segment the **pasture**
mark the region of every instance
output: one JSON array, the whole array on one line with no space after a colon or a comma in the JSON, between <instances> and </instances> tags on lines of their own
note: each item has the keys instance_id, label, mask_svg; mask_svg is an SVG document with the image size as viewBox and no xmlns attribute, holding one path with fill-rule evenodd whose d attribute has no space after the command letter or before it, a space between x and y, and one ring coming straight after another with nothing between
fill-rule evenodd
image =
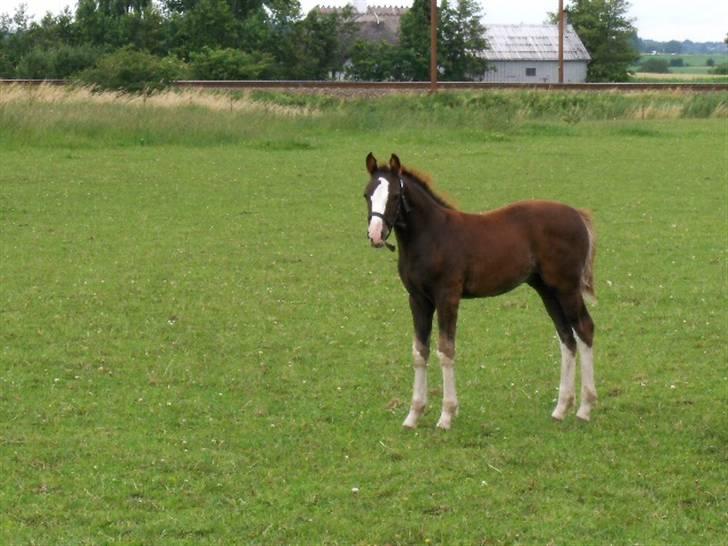
<instances>
[{"instance_id":1,"label":"pasture","mask_svg":"<svg viewBox=\"0 0 728 546\"><path fill-rule=\"evenodd\" d=\"M726 94L653 96L502 94L344 101L279 95L166 105L117 100L24 97L0 90L0 544L724 544L727 521L728 264L727 257ZM431 173L439 189L467 211L487 210L521 199L550 198L593 210L597 232L595 373L600 399L589 424L551 421L559 380L559 346L538 295L526 287L497 298L464 302L460 311L456 365L460 414L447 434L437 429L440 377L437 358L430 359L430 406L415 431L401 430L412 389L411 320L394 253L371 249L366 241L365 156L370 151ZM616 112L607 105L635 101Z\"/></svg>"},{"instance_id":2,"label":"pasture","mask_svg":"<svg viewBox=\"0 0 728 546\"><path fill-rule=\"evenodd\" d=\"M673 62L678 59L682 61L682 66L670 66L670 71L675 73L686 74L709 74L710 69L721 64L728 63L728 54L715 53L717 54L680 54L672 55L668 54L644 55L641 57L641 61L652 58L663 59L669 63ZM712 59L712 65L708 62Z\"/></svg>"},{"instance_id":3,"label":"pasture","mask_svg":"<svg viewBox=\"0 0 728 546\"><path fill-rule=\"evenodd\" d=\"M655 82L655 81L696 83L701 82L724 83L728 82L728 76L717 74L713 74L712 70L717 66L728 63L728 55L720 53L714 54L659 54L653 55L645 54L641 56L639 63L632 67L634 81ZM641 64L651 59L663 60L670 65L668 73L646 72L641 71ZM683 63L677 67L671 63Z\"/></svg>"}]
</instances>

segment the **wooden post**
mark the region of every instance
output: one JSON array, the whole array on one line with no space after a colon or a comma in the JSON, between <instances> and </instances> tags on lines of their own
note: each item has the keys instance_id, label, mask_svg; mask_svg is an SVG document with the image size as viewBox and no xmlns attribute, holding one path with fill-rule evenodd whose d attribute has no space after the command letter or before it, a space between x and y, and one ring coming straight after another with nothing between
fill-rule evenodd
<instances>
[{"instance_id":1,"label":"wooden post","mask_svg":"<svg viewBox=\"0 0 728 546\"><path fill-rule=\"evenodd\" d=\"M430 70L430 92L433 93L437 91L437 27L438 23L437 0L431 0L431 47Z\"/></svg>"},{"instance_id":2,"label":"wooden post","mask_svg":"<svg viewBox=\"0 0 728 546\"><path fill-rule=\"evenodd\" d=\"M564 48L565 14L563 4L563 0L559 0L558 22L559 28L558 55L559 57L559 71L558 73L559 83L564 83Z\"/></svg>"}]
</instances>

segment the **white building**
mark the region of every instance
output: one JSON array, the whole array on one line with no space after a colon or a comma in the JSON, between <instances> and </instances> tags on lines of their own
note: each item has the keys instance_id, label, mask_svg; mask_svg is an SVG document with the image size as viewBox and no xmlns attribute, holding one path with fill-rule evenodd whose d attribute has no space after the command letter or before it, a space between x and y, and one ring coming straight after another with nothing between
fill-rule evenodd
<instances>
[{"instance_id":1,"label":"white building","mask_svg":"<svg viewBox=\"0 0 728 546\"><path fill-rule=\"evenodd\" d=\"M491 25L486 26L486 37L489 47L483 54L489 64L489 68L482 81L504 83L558 83L559 62L558 49L559 34L557 25ZM580 83L586 81L588 63L591 57L571 25L566 26L564 36L564 83Z\"/></svg>"}]
</instances>

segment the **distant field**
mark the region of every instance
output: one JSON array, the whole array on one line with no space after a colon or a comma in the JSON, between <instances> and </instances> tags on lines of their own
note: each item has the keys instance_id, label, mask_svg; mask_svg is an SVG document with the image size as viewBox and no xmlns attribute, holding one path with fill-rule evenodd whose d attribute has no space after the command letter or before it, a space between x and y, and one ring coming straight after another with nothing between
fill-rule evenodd
<instances>
[{"instance_id":1,"label":"distant field","mask_svg":"<svg viewBox=\"0 0 728 546\"><path fill-rule=\"evenodd\" d=\"M670 82L677 82L696 83L700 82L711 83L728 83L728 76L724 75L715 75L706 73L694 72L676 71L669 73L657 73L641 72L637 71L632 78L633 81L657 82L661 81Z\"/></svg>"},{"instance_id":2,"label":"distant field","mask_svg":"<svg viewBox=\"0 0 728 546\"><path fill-rule=\"evenodd\" d=\"M728 62L728 54L715 54L711 55L705 54L677 54L673 55L669 54L658 54L654 55L642 55L641 60L652 58L659 59L663 59L669 61L676 59L682 59L686 67L699 68L706 67L708 59L713 59L715 64L716 65Z\"/></svg>"},{"instance_id":3,"label":"distant field","mask_svg":"<svg viewBox=\"0 0 728 546\"><path fill-rule=\"evenodd\" d=\"M669 66L670 74L657 74L641 73L639 64L634 66L633 70L638 73L636 78L655 79L653 78L672 79L693 79L693 75L702 78L715 78L728 79L724 76L711 75L710 71L713 67L721 64L728 63L728 54L703 55L675 54L677 55L660 54L655 55L642 55L640 62L650 59L662 59L669 62L679 59L683 61L684 66ZM712 59L715 66L707 66L708 59Z\"/></svg>"},{"instance_id":4,"label":"distant field","mask_svg":"<svg viewBox=\"0 0 728 546\"><path fill-rule=\"evenodd\" d=\"M728 431L726 424L728 295L726 234L728 214L725 138L728 94L650 93L505 93L414 96L347 102L320 96L174 94L147 100L0 89L0 543L92 545L311 544L723 544L728 510ZM370 249L365 238L364 157L371 150L382 159L396 151L405 163L432 173L439 187L470 212L531 198L556 199L593 210L597 232L596 378L601 399L590 424L550 421L559 379L558 343L539 298L525 287L495 299L466 302L461 309L457 369L461 413L448 434L434 429L441 380L436 358L430 364L431 407L416 432L401 430L411 390L411 319L392 253Z\"/></svg>"}]
</instances>

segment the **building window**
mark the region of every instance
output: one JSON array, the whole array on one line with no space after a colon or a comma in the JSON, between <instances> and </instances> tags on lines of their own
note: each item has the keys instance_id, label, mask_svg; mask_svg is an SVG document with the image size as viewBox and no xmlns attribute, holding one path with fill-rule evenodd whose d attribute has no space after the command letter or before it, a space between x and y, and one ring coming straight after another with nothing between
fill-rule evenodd
<instances>
[{"instance_id":1,"label":"building window","mask_svg":"<svg viewBox=\"0 0 728 546\"><path fill-rule=\"evenodd\" d=\"M536 68L526 68L526 76L536 76Z\"/></svg>"}]
</instances>

